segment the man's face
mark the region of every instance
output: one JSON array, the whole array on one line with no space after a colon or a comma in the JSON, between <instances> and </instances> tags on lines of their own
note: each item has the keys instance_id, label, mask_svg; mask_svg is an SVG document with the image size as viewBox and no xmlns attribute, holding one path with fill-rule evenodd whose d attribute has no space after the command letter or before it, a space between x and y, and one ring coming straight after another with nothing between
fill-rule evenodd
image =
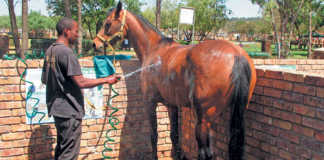
<instances>
[{"instance_id":1,"label":"man's face","mask_svg":"<svg viewBox=\"0 0 324 160\"><path fill-rule=\"evenodd\" d=\"M67 32L67 37L70 45L72 45L76 43L78 38L78 31L79 33L78 29L78 25L77 22L73 22L73 26L70 31L69 29Z\"/></svg>"}]
</instances>

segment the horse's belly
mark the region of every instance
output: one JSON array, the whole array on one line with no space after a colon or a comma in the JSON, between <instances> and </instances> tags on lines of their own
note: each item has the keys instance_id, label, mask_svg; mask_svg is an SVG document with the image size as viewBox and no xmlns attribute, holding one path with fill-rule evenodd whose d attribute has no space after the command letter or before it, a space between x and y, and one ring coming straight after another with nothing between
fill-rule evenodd
<instances>
[{"instance_id":1,"label":"horse's belly","mask_svg":"<svg viewBox=\"0 0 324 160\"><path fill-rule=\"evenodd\" d=\"M161 85L159 88L160 95L162 96L163 100L170 104L180 106L182 106L190 104L189 91L189 87L184 85L184 84L179 81L175 81L169 85Z\"/></svg>"}]
</instances>

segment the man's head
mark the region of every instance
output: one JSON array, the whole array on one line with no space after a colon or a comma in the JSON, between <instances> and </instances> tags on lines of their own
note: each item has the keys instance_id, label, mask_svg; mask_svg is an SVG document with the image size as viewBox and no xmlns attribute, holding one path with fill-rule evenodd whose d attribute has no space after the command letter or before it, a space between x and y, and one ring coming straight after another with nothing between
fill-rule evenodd
<instances>
[{"instance_id":1,"label":"man's head","mask_svg":"<svg viewBox=\"0 0 324 160\"><path fill-rule=\"evenodd\" d=\"M76 21L70 18L63 17L65 18L60 19L56 26L56 29L58 33L58 36L63 36L68 39L69 43L69 44L73 44L77 41L78 35L78 25Z\"/></svg>"}]
</instances>

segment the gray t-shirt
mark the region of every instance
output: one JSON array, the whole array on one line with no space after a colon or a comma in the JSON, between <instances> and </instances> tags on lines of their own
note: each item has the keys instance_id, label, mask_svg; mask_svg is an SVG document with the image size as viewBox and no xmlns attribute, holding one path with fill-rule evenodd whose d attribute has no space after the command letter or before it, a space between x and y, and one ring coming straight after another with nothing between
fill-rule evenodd
<instances>
[{"instance_id":1,"label":"gray t-shirt","mask_svg":"<svg viewBox=\"0 0 324 160\"><path fill-rule=\"evenodd\" d=\"M81 68L77 58L72 49L68 47L61 43L54 43L47 49L46 54L44 60L43 70L41 79L42 83L46 84L46 100L48 111L49 116L54 116L64 118L71 118L82 119L85 113L84 108L84 103L82 91L72 79L72 76L82 75Z\"/></svg>"}]
</instances>

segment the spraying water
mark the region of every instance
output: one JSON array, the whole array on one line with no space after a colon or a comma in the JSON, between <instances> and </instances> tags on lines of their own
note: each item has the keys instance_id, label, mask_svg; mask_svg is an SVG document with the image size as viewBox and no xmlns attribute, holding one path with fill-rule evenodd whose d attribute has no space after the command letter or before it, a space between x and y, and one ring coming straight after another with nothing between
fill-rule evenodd
<instances>
[{"instance_id":1,"label":"spraying water","mask_svg":"<svg viewBox=\"0 0 324 160\"><path fill-rule=\"evenodd\" d=\"M122 77L125 79L132 76L138 72L140 72L144 70L150 69L151 68L156 67L161 65L161 60L156 61L158 62L152 64L138 69L132 72L126 74Z\"/></svg>"}]
</instances>

